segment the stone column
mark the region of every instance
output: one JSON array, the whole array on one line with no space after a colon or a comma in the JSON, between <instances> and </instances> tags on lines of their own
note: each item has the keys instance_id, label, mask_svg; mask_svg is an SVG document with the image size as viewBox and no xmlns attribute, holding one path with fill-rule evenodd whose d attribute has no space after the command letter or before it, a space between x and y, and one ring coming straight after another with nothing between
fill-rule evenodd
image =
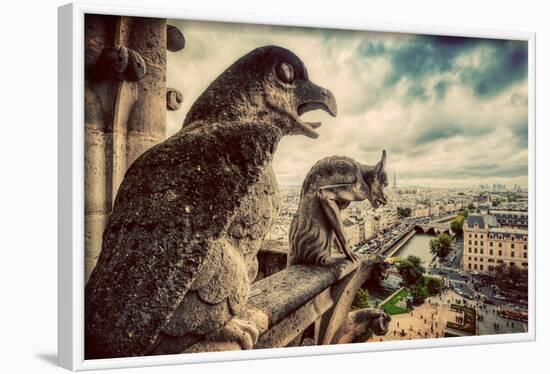
<instances>
[{"instance_id":1,"label":"stone column","mask_svg":"<svg viewBox=\"0 0 550 374\"><path fill-rule=\"evenodd\" d=\"M167 43L171 52L183 49L184 43L183 34L170 25L168 41L166 19L96 15L88 14L85 18L85 226L86 282L91 273L101 250L102 234L112 208L118 188L128 167L146 150L165 139L166 121L166 57Z\"/></svg>"}]
</instances>

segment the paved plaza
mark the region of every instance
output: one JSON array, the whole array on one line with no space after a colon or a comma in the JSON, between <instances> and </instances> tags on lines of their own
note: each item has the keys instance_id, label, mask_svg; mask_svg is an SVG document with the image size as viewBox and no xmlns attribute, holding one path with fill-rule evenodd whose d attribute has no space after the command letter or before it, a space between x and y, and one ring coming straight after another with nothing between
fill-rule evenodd
<instances>
[{"instance_id":1,"label":"paved plaza","mask_svg":"<svg viewBox=\"0 0 550 374\"><path fill-rule=\"evenodd\" d=\"M374 336L368 341L382 341L439 338L443 337L446 324L446 321L450 319L454 320L458 313L452 312L446 300L455 292L449 292L441 296L427 298L425 302L419 306L415 306L413 312L393 315L388 328L388 333L384 336Z\"/></svg>"},{"instance_id":2,"label":"paved plaza","mask_svg":"<svg viewBox=\"0 0 550 374\"><path fill-rule=\"evenodd\" d=\"M475 309L478 317L477 324L477 335L483 335L527 332L527 323L503 318L498 315L498 310L502 307L495 305L486 305L466 299L450 289L439 296L427 298L423 304L415 306L413 312L393 315L388 328L388 333L384 336L373 336L367 341L384 341L439 338L443 337L447 321L455 322L456 317L462 317L462 313L453 311L450 307L452 303L469 306Z\"/></svg>"}]
</instances>

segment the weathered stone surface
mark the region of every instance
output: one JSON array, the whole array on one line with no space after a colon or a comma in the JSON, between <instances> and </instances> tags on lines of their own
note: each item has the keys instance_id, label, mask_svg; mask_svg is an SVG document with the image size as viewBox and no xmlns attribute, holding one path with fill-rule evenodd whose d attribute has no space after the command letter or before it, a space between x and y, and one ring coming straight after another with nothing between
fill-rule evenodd
<instances>
[{"instance_id":1,"label":"weathered stone surface","mask_svg":"<svg viewBox=\"0 0 550 374\"><path fill-rule=\"evenodd\" d=\"M257 256L258 262L258 268L257 277L254 279L257 281L283 270L287 267L288 243L269 240L265 240L262 244Z\"/></svg>"},{"instance_id":2,"label":"weathered stone surface","mask_svg":"<svg viewBox=\"0 0 550 374\"><path fill-rule=\"evenodd\" d=\"M358 264L347 261L342 258L333 258L326 267L316 266L295 265L289 267L285 270L272 275L255 283L248 302L248 307L254 308L265 312L269 317L270 326L278 323L291 313L339 280L342 279L357 268Z\"/></svg>"},{"instance_id":3,"label":"weathered stone surface","mask_svg":"<svg viewBox=\"0 0 550 374\"><path fill-rule=\"evenodd\" d=\"M266 348L272 348L285 347L299 339L304 331L309 326L313 324L317 320L332 306L334 302L330 294L330 289L326 289L318 294L311 300L307 302L298 309L287 316L267 331L261 335L255 348L259 349Z\"/></svg>"},{"instance_id":4,"label":"weathered stone surface","mask_svg":"<svg viewBox=\"0 0 550 374\"><path fill-rule=\"evenodd\" d=\"M176 27L172 25L167 25L167 49L172 52L176 52L184 49L185 45L185 38L182 32Z\"/></svg>"},{"instance_id":5,"label":"weathered stone surface","mask_svg":"<svg viewBox=\"0 0 550 374\"><path fill-rule=\"evenodd\" d=\"M383 311L373 310L353 314L352 320L347 316L356 291L372 275L373 269L378 265L379 258L362 258L357 262L351 262L341 258L332 258L327 266L315 266L293 265L267 278L261 280L252 285L252 290L246 306L238 316L239 320L256 321L260 336L254 348L258 349L265 348L296 346L304 341L308 344L333 344L352 341L356 336L370 328L377 333L383 334L389 318ZM213 342L204 338L191 347L186 352L214 351L219 349L230 350L241 350L239 344L229 344L225 342Z\"/></svg>"},{"instance_id":6,"label":"weathered stone surface","mask_svg":"<svg viewBox=\"0 0 550 374\"><path fill-rule=\"evenodd\" d=\"M315 341L311 338L304 338L300 344L300 346L312 346L316 345Z\"/></svg>"},{"instance_id":7,"label":"weathered stone surface","mask_svg":"<svg viewBox=\"0 0 550 374\"><path fill-rule=\"evenodd\" d=\"M388 330L388 324L391 319L391 317L381 309L375 308L367 308L350 312L346 323L343 327L341 336L339 339L338 343L349 343L356 342L358 337L359 337L371 329L374 334L380 336L385 335Z\"/></svg>"},{"instance_id":8,"label":"weathered stone surface","mask_svg":"<svg viewBox=\"0 0 550 374\"><path fill-rule=\"evenodd\" d=\"M141 155L128 170L120 186L109 222L104 232L102 253L86 287L86 358L100 358L170 353L174 350L184 351L196 335L210 334L226 342L237 338L242 348L250 347L255 327L248 330L249 320L229 319L245 311L244 307L248 297L257 252L278 208L278 191L270 160L282 135L314 133L298 116L308 109L324 108L333 115L336 110L334 98L330 92L310 82L302 62L291 51L271 46L256 49L233 64L212 83L192 106L180 132ZM292 81L281 82L276 72L279 64L288 64L294 73ZM145 125L136 123L135 131ZM170 340L169 349L163 339Z\"/></svg>"},{"instance_id":9,"label":"weathered stone surface","mask_svg":"<svg viewBox=\"0 0 550 374\"><path fill-rule=\"evenodd\" d=\"M110 76L120 80L124 80L132 82L138 81L144 77L147 71L147 67L144 58L137 52L133 49L121 46L110 46L104 48L96 64L94 74L95 72L97 78L100 79Z\"/></svg>"},{"instance_id":10,"label":"weathered stone surface","mask_svg":"<svg viewBox=\"0 0 550 374\"><path fill-rule=\"evenodd\" d=\"M298 210L292 222L290 230L290 250L288 260L290 264L325 264L331 255L331 248L334 241L349 260L356 261L356 255L352 253L345 237L340 211L348 207L351 202L368 199L374 208L387 203L383 190L387 185L387 177L384 170L386 155L383 150L382 159L376 166L363 165L350 158L342 156L336 156L328 157L316 163L308 173L303 184Z\"/></svg>"},{"instance_id":11,"label":"weathered stone surface","mask_svg":"<svg viewBox=\"0 0 550 374\"><path fill-rule=\"evenodd\" d=\"M85 232L86 281L94 267L101 249L102 234L112 209L117 190L129 165L146 150L157 144L165 138L166 98L158 93L165 92L166 21L162 19L111 16L86 14L85 19ZM143 60L138 55L152 64L146 66L131 65Z\"/></svg>"},{"instance_id":12,"label":"weathered stone surface","mask_svg":"<svg viewBox=\"0 0 550 374\"><path fill-rule=\"evenodd\" d=\"M167 88L166 99L166 103L167 109L172 111L176 111L180 108L183 101L183 94L178 90L174 88Z\"/></svg>"}]
</instances>

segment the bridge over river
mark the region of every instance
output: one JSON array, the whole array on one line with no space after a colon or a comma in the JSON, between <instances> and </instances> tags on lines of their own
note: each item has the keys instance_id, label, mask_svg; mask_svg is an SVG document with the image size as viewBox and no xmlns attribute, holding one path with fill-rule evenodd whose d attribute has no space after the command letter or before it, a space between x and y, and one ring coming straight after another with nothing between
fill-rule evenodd
<instances>
[{"instance_id":1,"label":"bridge over river","mask_svg":"<svg viewBox=\"0 0 550 374\"><path fill-rule=\"evenodd\" d=\"M376 254L383 255L387 258L395 256L410 239L417 233L424 233L434 235L438 235L444 233L451 234L450 222L457 216L453 214L433 220L427 223L414 225L410 230L406 232L398 238L390 243L381 247Z\"/></svg>"}]
</instances>

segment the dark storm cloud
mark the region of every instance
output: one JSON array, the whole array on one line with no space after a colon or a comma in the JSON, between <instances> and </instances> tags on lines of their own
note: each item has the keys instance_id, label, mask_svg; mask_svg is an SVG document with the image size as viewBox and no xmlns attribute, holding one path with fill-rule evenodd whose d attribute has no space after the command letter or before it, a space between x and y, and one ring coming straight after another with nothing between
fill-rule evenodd
<instances>
[{"instance_id":1,"label":"dark storm cloud","mask_svg":"<svg viewBox=\"0 0 550 374\"><path fill-rule=\"evenodd\" d=\"M323 123L317 140L301 137L284 137L274 158L274 168L280 184L300 184L312 165L320 159L332 155L345 155L371 165L379 160L381 150L386 149L388 156L387 170L397 172L398 180L405 185L424 185L438 187L472 186L481 183L526 183L528 154L527 149L528 95L526 74L527 43L469 38L423 36L401 34L291 28L179 21L190 43L182 53L168 54L167 84L184 90L187 98L180 110L167 113L167 136L171 135L180 128L188 108L209 83L233 61L254 48L269 44L281 45L295 52L305 63L314 82L331 90L337 98L339 109L337 118L329 118L321 111L306 113L308 121Z\"/></svg>"},{"instance_id":2,"label":"dark storm cloud","mask_svg":"<svg viewBox=\"0 0 550 374\"><path fill-rule=\"evenodd\" d=\"M463 82L473 87L476 94L481 97L490 97L495 95L507 88L512 84L523 80L527 74L527 46L525 42L509 41L492 41L490 43L492 52L487 59L482 60L482 66L478 69L467 69L461 73Z\"/></svg>"},{"instance_id":3,"label":"dark storm cloud","mask_svg":"<svg viewBox=\"0 0 550 374\"><path fill-rule=\"evenodd\" d=\"M418 136L414 139L416 145L424 145L431 142L443 139L448 139L457 136L462 136L466 138L471 138L485 135L495 130L491 127L479 125L474 127L467 127L462 124L452 123L433 123L427 128L421 131Z\"/></svg>"},{"instance_id":4,"label":"dark storm cloud","mask_svg":"<svg viewBox=\"0 0 550 374\"><path fill-rule=\"evenodd\" d=\"M407 92L407 98L413 98L420 101L427 101L429 98L427 91L427 90L421 83L417 82L411 84L408 89Z\"/></svg>"},{"instance_id":5,"label":"dark storm cloud","mask_svg":"<svg viewBox=\"0 0 550 374\"><path fill-rule=\"evenodd\" d=\"M475 47L475 42L470 38L420 36L398 48L394 50L390 58L393 68L392 74L388 78L388 84L396 83L404 77L414 80L421 79L436 73L440 73L449 71L453 69L455 58Z\"/></svg>"},{"instance_id":6,"label":"dark storm cloud","mask_svg":"<svg viewBox=\"0 0 550 374\"><path fill-rule=\"evenodd\" d=\"M477 96L483 98L494 96L511 85L524 79L527 73L527 42L440 36L418 36L407 42L401 43L396 46L388 46L380 41L365 41L359 45L359 54L365 57L384 56L389 60L392 69L386 78L386 83L389 88L405 79L411 82L411 88L406 92L410 99L426 100L428 88L425 81L428 78L448 73L458 73L462 84L471 87ZM480 66L468 66L459 68L456 61L461 57L480 52L483 48L484 52ZM439 81L433 88L437 98L440 99L444 97L449 87L449 82Z\"/></svg>"},{"instance_id":7,"label":"dark storm cloud","mask_svg":"<svg viewBox=\"0 0 550 374\"><path fill-rule=\"evenodd\" d=\"M448 82L444 80L440 80L433 86L437 99L443 99L445 96L449 87L449 82Z\"/></svg>"},{"instance_id":8,"label":"dark storm cloud","mask_svg":"<svg viewBox=\"0 0 550 374\"><path fill-rule=\"evenodd\" d=\"M527 148L528 144L528 124L525 122L518 122L512 126L512 132L517 142L518 146L523 148Z\"/></svg>"}]
</instances>

